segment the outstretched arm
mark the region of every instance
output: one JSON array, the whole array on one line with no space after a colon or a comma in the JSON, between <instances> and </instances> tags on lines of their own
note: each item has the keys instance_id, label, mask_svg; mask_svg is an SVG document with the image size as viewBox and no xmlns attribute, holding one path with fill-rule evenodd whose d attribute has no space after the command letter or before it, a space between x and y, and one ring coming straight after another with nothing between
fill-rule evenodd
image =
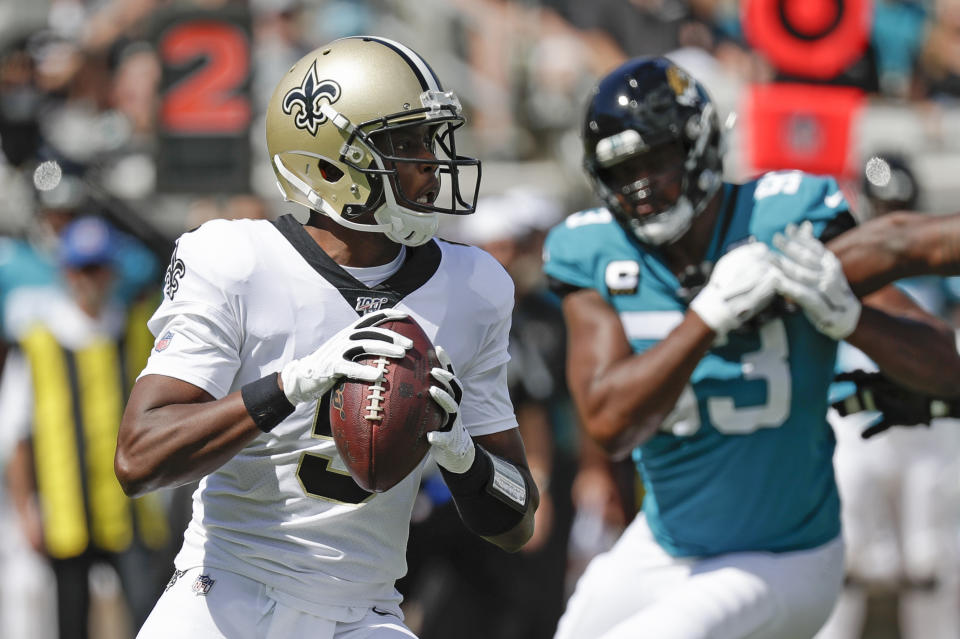
<instances>
[{"instance_id":1,"label":"outstretched arm","mask_svg":"<svg viewBox=\"0 0 960 639\"><path fill-rule=\"evenodd\" d=\"M836 340L846 340L871 357L886 374L912 390L951 398L960 392L955 380L960 379L960 360L952 329L942 321L926 312L895 287L886 286L866 297L861 304L845 276L848 264L830 250L834 243L854 232L847 232L826 246L812 236L812 225L806 223L798 227L788 227L784 233L776 235L773 242L783 251L779 258L782 276L778 285L782 293L800 304L808 318L822 332ZM850 258L852 265L879 273L867 260ZM877 258L882 261L891 255L883 252ZM857 280L861 285L866 281L877 282L876 278ZM858 270L861 277L867 272Z\"/></svg>"},{"instance_id":2,"label":"outstretched arm","mask_svg":"<svg viewBox=\"0 0 960 639\"><path fill-rule=\"evenodd\" d=\"M915 391L943 397L956 397L960 392L955 380L960 379L960 361L952 328L921 308L906 295L888 284L898 279L921 274L960 274L960 214L940 215L900 212L877 218L836 237L826 245L839 259L852 290L864 300L863 312L856 329L846 340L871 357L892 379Z\"/></svg>"},{"instance_id":3,"label":"outstretched arm","mask_svg":"<svg viewBox=\"0 0 960 639\"><path fill-rule=\"evenodd\" d=\"M828 243L828 247L842 262L844 272L854 292L861 297L873 292L898 279L923 274L960 275L960 213L940 215L904 212L896 212L871 220L840 235Z\"/></svg>"}]
</instances>

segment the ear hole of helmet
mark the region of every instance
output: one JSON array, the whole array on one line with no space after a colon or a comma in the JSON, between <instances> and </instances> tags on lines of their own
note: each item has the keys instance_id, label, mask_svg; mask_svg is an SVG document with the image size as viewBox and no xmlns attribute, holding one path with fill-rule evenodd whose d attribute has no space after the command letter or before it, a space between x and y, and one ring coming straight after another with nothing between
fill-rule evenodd
<instances>
[{"instance_id":1,"label":"ear hole of helmet","mask_svg":"<svg viewBox=\"0 0 960 639\"><path fill-rule=\"evenodd\" d=\"M343 171L331 163L321 158L318 158L317 162L322 178L329 183L334 183L339 181L343 177L344 173Z\"/></svg>"}]
</instances>

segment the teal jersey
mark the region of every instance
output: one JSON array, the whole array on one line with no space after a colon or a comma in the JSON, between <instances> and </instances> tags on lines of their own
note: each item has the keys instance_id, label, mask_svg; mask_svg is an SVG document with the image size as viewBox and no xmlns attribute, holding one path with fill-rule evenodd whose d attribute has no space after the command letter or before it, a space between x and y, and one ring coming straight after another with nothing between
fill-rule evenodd
<instances>
[{"instance_id":1,"label":"teal jersey","mask_svg":"<svg viewBox=\"0 0 960 639\"><path fill-rule=\"evenodd\" d=\"M716 344L698 364L676 406L659 433L633 451L645 485L644 514L659 544L673 556L706 556L739 551L791 551L819 546L840 534L839 501L832 464L835 440L825 417L838 344L817 331L801 313L782 313L757 327L731 333L723 343ZM573 287L597 289L617 312L634 352L642 353L667 336L681 321L688 305L677 292L681 285L656 249L631 240L605 208L578 212L550 231L545 247L545 273ZM849 208L834 179L793 172L776 172L739 186L724 185L724 201L707 257L711 262L750 237L768 244L788 224L811 220L818 236L830 221Z\"/></svg>"}]
</instances>

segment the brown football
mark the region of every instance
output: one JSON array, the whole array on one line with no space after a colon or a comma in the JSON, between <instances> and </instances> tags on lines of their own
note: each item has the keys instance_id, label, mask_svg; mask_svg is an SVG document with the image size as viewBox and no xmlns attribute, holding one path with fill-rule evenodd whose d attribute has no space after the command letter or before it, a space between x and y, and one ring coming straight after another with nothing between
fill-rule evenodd
<instances>
[{"instance_id":1,"label":"brown football","mask_svg":"<svg viewBox=\"0 0 960 639\"><path fill-rule=\"evenodd\" d=\"M333 388L330 400L330 421L332 433L338 452L357 484L365 490L379 493L388 490L405 478L422 460L430 446L425 434L442 426L446 414L428 394L431 384L430 369L440 366L433 344L420 326L411 318L384 322L379 327L392 330L411 339L414 343L402 359L365 355L358 356L355 361L381 368L383 373L378 381L368 382L344 378Z\"/></svg>"}]
</instances>

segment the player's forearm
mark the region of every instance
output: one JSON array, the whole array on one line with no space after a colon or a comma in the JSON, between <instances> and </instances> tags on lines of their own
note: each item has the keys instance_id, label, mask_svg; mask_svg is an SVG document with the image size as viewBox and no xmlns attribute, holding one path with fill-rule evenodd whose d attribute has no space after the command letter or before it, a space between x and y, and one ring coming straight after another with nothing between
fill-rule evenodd
<instances>
[{"instance_id":1,"label":"player's forearm","mask_svg":"<svg viewBox=\"0 0 960 639\"><path fill-rule=\"evenodd\" d=\"M935 396L952 398L960 396L960 361L953 332L946 327L940 327L909 317L897 317L865 305L857 328L846 340L861 350L874 360L882 371L892 379L914 391Z\"/></svg>"},{"instance_id":2,"label":"player's forearm","mask_svg":"<svg viewBox=\"0 0 960 639\"><path fill-rule=\"evenodd\" d=\"M508 459L487 451L477 443L473 464L465 473L454 473L440 466L444 480L449 488L461 520L475 534L509 552L516 552L530 539L534 531L534 516L540 502L539 492L527 467L519 459Z\"/></svg>"},{"instance_id":3,"label":"player's forearm","mask_svg":"<svg viewBox=\"0 0 960 639\"><path fill-rule=\"evenodd\" d=\"M675 406L693 371L713 344L715 334L696 313L688 312L681 323L663 340L644 353L633 355L616 363L594 380L584 403L587 408L582 414L588 434L612 456L621 457L654 435Z\"/></svg>"},{"instance_id":4,"label":"player's forearm","mask_svg":"<svg viewBox=\"0 0 960 639\"><path fill-rule=\"evenodd\" d=\"M500 534L489 536L482 536L485 540L508 552L517 552L530 540L534 532L535 514L540 502L539 494L534 481L530 478L530 484L533 488L532 493L535 501L528 507L520 521L512 528Z\"/></svg>"},{"instance_id":5,"label":"player's forearm","mask_svg":"<svg viewBox=\"0 0 960 639\"><path fill-rule=\"evenodd\" d=\"M175 404L153 407L138 411L128 411L122 424L115 461L115 471L123 489L129 496L137 496L162 487L175 486L199 479L222 466L261 432L248 413L238 391L220 400L191 404Z\"/></svg>"},{"instance_id":6,"label":"player's forearm","mask_svg":"<svg viewBox=\"0 0 960 639\"><path fill-rule=\"evenodd\" d=\"M854 292L860 297L871 293L896 280L920 274L952 275L960 273L960 214L938 215L899 212L887 215L870 221L835 238L827 245L841 261L846 276Z\"/></svg>"}]
</instances>

